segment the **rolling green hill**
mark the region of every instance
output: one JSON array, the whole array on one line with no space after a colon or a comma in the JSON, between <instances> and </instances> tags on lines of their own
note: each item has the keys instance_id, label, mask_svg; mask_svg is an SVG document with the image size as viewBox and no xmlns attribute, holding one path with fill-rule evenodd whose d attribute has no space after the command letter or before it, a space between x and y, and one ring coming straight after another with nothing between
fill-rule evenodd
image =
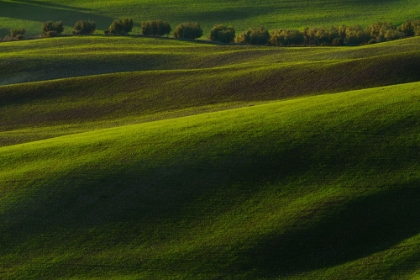
<instances>
[{"instance_id":1,"label":"rolling green hill","mask_svg":"<svg viewBox=\"0 0 420 280\"><path fill-rule=\"evenodd\" d=\"M139 32L141 21L159 19L169 21L174 27L179 23L189 21L197 21L201 23L206 35L213 25L220 23L230 24L239 31L244 31L250 27L263 25L268 28L295 28L320 26L319 27L343 24L351 25L358 24L365 26L378 21L391 21L397 25L405 20L419 18L420 4L417 0L376 0L372 1L346 0L333 1L327 0L306 0L290 1L282 0L274 1L270 0L254 1L247 0L209 1L176 0L166 1L134 0L112 1L92 1L78 0L69 2L64 0L56 1L49 0L35 1L2 0L0 4L0 36L5 36L11 28L26 27L29 36L40 35L42 23L49 20L61 20L67 27L66 32L70 33L75 21L82 19L93 19L97 24L99 30L106 30L114 18L131 17L136 23L136 28L132 31Z\"/></svg>"},{"instance_id":2,"label":"rolling green hill","mask_svg":"<svg viewBox=\"0 0 420 280\"><path fill-rule=\"evenodd\" d=\"M89 36L31 40L0 43L0 279L420 279L420 171L419 167L420 125L420 37L356 47L282 47L226 45L161 38ZM0 36L4 36L11 27L26 27L30 35L37 35L43 20L63 20L69 32L75 20L92 18L104 30L115 17L134 17L138 33L140 20L161 19L175 24L184 21L200 21L207 32L214 23L230 23L239 31L262 24L269 28L359 24L366 25L380 20L397 22L418 17L419 1L326 1L232 1L194 2L183 0L157 1L26 1L0 1Z\"/></svg>"},{"instance_id":3,"label":"rolling green hill","mask_svg":"<svg viewBox=\"0 0 420 280\"><path fill-rule=\"evenodd\" d=\"M0 87L1 108L0 137L1 146L97 128L134 123L250 105L268 101L318 94L420 81L420 74L417 69L420 62L420 53L417 47L420 42L418 37L379 44L359 47L291 48L234 46L199 44L174 40L118 37L107 38L87 37L81 38L63 38L12 42L0 44L0 74L3 78L0 83L9 84Z\"/></svg>"},{"instance_id":4,"label":"rolling green hill","mask_svg":"<svg viewBox=\"0 0 420 280\"><path fill-rule=\"evenodd\" d=\"M40 279L113 278L117 279L162 278L212 279L217 278L305 278L398 279L415 277L420 268L419 255L419 174L418 152L420 83L287 100L237 109L99 130L0 148L1 232L0 278L5 279Z\"/></svg>"}]
</instances>

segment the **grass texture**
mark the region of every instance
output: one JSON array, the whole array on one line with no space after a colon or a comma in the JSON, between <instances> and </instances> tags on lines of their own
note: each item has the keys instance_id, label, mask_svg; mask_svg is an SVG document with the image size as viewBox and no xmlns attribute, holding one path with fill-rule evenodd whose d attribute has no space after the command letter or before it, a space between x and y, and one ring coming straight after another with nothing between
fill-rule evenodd
<instances>
[{"instance_id":1,"label":"grass texture","mask_svg":"<svg viewBox=\"0 0 420 280\"><path fill-rule=\"evenodd\" d=\"M0 118L0 145L7 145L100 128L122 125L251 105L263 102L296 97L420 81L420 75L417 69L420 62L419 44L420 38L413 38L362 47L288 48L212 45L162 39L134 38L89 38L63 38L4 43L0 45L0 73L4 86L0 86L1 109Z\"/></svg>"},{"instance_id":2,"label":"grass texture","mask_svg":"<svg viewBox=\"0 0 420 280\"><path fill-rule=\"evenodd\" d=\"M98 130L0 148L0 200L1 236L0 275L2 279L43 279L112 278L118 279L183 278L208 279L231 277L249 279L369 278L396 279L415 277L419 267L419 166L418 162L420 98L419 82L336 94L314 96L192 116Z\"/></svg>"},{"instance_id":3,"label":"grass texture","mask_svg":"<svg viewBox=\"0 0 420 280\"><path fill-rule=\"evenodd\" d=\"M416 279L420 278L419 168L420 114L419 37L360 47L285 48L197 43L160 38L110 37L59 38L0 43L0 279L355 279ZM129 11L154 11L159 4L142 2L72 1L72 9L63 1L1 1L0 16L2 21L7 7L27 23L46 10L67 13L69 21L79 15L102 15L104 20ZM326 13L334 4L319 1L259 2L260 9L291 6L304 3L303 10L318 7ZM395 7L403 1L375 1L368 4L357 1L348 1L350 15L370 7ZM210 6L220 12L229 2L197 3L184 10L211 11ZM34 10L32 18L24 18L16 5ZM181 1L167 1L165 5L182 8ZM236 1L237 6L252 5L249 1ZM256 15L237 22L257 21Z\"/></svg>"},{"instance_id":4,"label":"grass texture","mask_svg":"<svg viewBox=\"0 0 420 280\"><path fill-rule=\"evenodd\" d=\"M27 34L32 36L41 34L41 23L51 20L55 21L62 20L66 28L66 32L70 33L76 21L91 19L97 23L98 32L107 29L115 18L130 17L136 22L133 32L140 32L140 21L161 19L169 22L174 27L181 22L194 21L200 22L206 35L213 25L221 23L232 25L238 31L244 31L250 27L263 26L272 29L283 28L326 27L343 24L352 25L358 24L365 26L380 21L391 21L395 24L399 24L408 19L415 19L419 17L420 3L415 0L376 0L372 1L346 0L333 1L327 0L306 0L290 1L284 0L274 1L270 0L254 1L247 0L233 1L200 1L182 0L160 1L141 0L105 1L90 1L78 0L69 2L64 0L56 1L49 0L37 1L2 0L0 4L0 36L5 36L11 28L23 27L27 29Z\"/></svg>"}]
</instances>

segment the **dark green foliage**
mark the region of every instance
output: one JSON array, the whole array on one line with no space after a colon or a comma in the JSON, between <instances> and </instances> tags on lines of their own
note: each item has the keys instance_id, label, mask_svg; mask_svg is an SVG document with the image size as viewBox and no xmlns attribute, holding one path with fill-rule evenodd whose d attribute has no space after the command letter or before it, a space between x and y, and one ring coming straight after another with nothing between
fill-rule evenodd
<instances>
[{"instance_id":1,"label":"dark green foliage","mask_svg":"<svg viewBox=\"0 0 420 280\"><path fill-rule=\"evenodd\" d=\"M55 31L49 31L44 35L47 37L57 37L58 35L59 34Z\"/></svg>"},{"instance_id":2,"label":"dark green foliage","mask_svg":"<svg viewBox=\"0 0 420 280\"><path fill-rule=\"evenodd\" d=\"M47 33L52 31L56 32L57 35L62 33L63 31L64 30L62 21L52 22L53 21L49 21L44 23L43 22L42 31L42 35L47 36Z\"/></svg>"},{"instance_id":3,"label":"dark green foliage","mask_svg":"<svg viewBox=\"0 0 420 280\"><path fill-rule=\"evenodd\" d=\"M304 38L303 33L298 30L293 30L282 29L278 30L275 30L270 33L270 43L273 45L279 46L300 45L304 43Z\"/></svg>"},{"instance_id":4,"label":"dark green foliage","mask_svg":"<svg viewBox=\"0 0 420 280\"><path fill-rule=\"evenodd\" d=\"M397 30L404 33L406 37L415 36L420 36L420 20L408 20L399 26Z\"/></svg>"},{"instance_id":5,"label":"dark green foliage","mask_svg":"<svg viewBox=\"0 0 420 280\"><path fill-rule=\"evenodd\" d=\"M195 22L187 22L185 23L180 24L175 28L174 32L174 36L175 38L188 39L196 39L202 36L203 35L203 31L199 23Z\"/></svg>"},{"instance_id":6,"label":"dark green foliage","mask_svg":"<svg viewBox=\"0 0 420 280\"><path fill-rule=\"evenodd\" d=\"M213 27L210 32L210 39L213 41L217 41L225 43L229 43L233 41L235 37L235 30L233 27L229 27L221 24L218 24Z\"/></svg>"},{"instance_id":7,"label":"dark green foliage","mask_svg":"<svg viewBox=\"0 0 420 280\"><path fill-rule=\"evenodd\" d=\"M302 32L304 40L304 45L342 45L344 42L346 36L346 32L347 26L334 27L334 26L329 29L325 28L307 28L309 27L304 28Z\"/></svg>"},{"instance_id":8,"label":"dark green foliage","mask_svg":"<svg viewBox=\"0 0 420 280\"><path fill-rule=\"evenodd\" d=\"M142 33L143 35L154 36L160 36L169 35L172 29L169 23L165 21L157 20L149 20L151 21L146 21L141 23Z\"/></svg>"},{"instance_id":9,"label":"dark green foliage","mask_svg":"<svg viewBox=\"0 0 420 280\"><path fill-rule=\"evenodd\" d=\"M366 28L366 32L370 35L370 38L375 40L378 42L384 41L393 40L405 37L405 33L400 31L396 30L396 28L392 23L388 22L379 22L369 26Z\"/></svg>"},{"instance_id":10,"label":"dark green foliage","mask_svg":"<svg viewBox=\"0 0 420 280\"><path fill-rule=\"evenodd\" d=\"M359 45L368 42L370 38L369 34L364 31L359 25L354 25L356 26L351 26L346 28L346 37L344 41L346 45Z\"/></svg>"},{"instance_id":11,"label":"dark green foliage","mask_svg":"<svg viewBox=\"0 0 420 280\"><path fill-rule=\"evenodd\" d=\"M90 20L80 20L75 23L74 28L73 35L88 35L93 33L96 29L96 25L94 21Z\"/></svg>"},{"instance_id":12,"label":"dark green foliage","mask_svg":"<svg viewBox=\"0 0 420 280\"><path fill-rule=\"evenodd\" d=\"M16 37L20 36L19 37L24 35L26 31L24 28L19 28L17 29L13 29L10 31L11 35L11 37Z\"/></svg>"},{"instance_id":13,"label":"dark green foliage","mask_svg":"<svg viewBox=\"0 0 420 280\"><path fill-rule=\"evenodd\" d=\"M108 30L110 32L107 34L122 35L126 35L130 32L132 31L133 25L133 20L128 18L125 18L121 20L114 20L110 26Z\"/></svg>"},{"instance_id":14,"label":"dark green foliage","mask_svg":"<svg viewBox=\"0 0 420 280\"><path fill-rule=\"evenodd\" d=\"M270 42L270 35L268 30L264 27L258 27L256 28L250 28L247 32L240 34L236 37L235 38L235 42L238 43L248 44L257 45L264 45Z\"/></svg>"}]
</instances>

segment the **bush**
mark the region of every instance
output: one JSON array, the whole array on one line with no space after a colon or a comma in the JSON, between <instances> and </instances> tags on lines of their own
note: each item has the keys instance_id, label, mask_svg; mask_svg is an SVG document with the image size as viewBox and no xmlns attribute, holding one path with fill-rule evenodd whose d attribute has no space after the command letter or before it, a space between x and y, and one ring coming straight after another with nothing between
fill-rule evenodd
<instances>
[{"instance_id":1,"label":"bush","mask_svg":"<svg viewBox=\"0 0 420 280\"><path fill-rule=\"evenodd\" d=\"M210 39L213 41L217 41L225 43L229 43L233 41L235 37L235 30L234 28L219 24L220 25L216 25L211 29L210 34Z\"/></svg>"},{"instance_id":2,"label":"bush","mask_svg":"<svg viewBox=\"0 0 420 280\"><path fill-rule=\"evenodd\" d=\"M53 31L57 33L57 35L62 33L64 29L63 27L63 23L61 21L55 22L50 21L43 23L42 30L42 35L46 36L48 32L49 32Z\"/></svg>"},{"instance_id":3,"label":"bush","mask_svg":"<svg viewBox=\"0 0 420 280\"><path fill-rule=\"evenodd\" d=\"M94 21L89 20L85 21L84 20L80 20L75 23L74 28L73 35L85 35L92 34L96 29L96 25Z\"/></svg>"},{"instance_id":4,"label":"bush","mask_svg":"<svg viewBox=\"0 0 420 280\"><path fill-rule=\"evenodd\" d=\"M57 37L58 35L59 34L55 31L49 31L43 36L50 37Z\"/></svg>"},{"instance_id":5,"label":"bush","mask_svg":"<svg viewBox=\"0 0 420 280\"><path fill-rule=\"evenodd\" d=\"M336 39L335 37L332 41L332 45L335 46L342 46L344 43L343 39L342 39L338 37Z\"/></svg>"},{"instance_id":6,"label":"bush","mask_svg":"<svg viewBox=\"0 0 420 280\"><path fill-rule=\"evenodd\" d=\"M108 30L108 34L121 35L126 35L130 32L132 31L133 25L133 20L128 18L124 18L126 19L118 20L114 20L110 26Z\"/></svg>"},{"instance_id":7,"label":"bush","mask_svg":"<svg viewBox=\"0 0 420 280\"><path fill-rule=\"evenodd\" d=\"M11 35L11 37L18 37L18 36L23 38L24 33L25 35L26 30L23 28L19 28L17 29L13 29L10 31Z\"/></svg>"},{"instance_id":8,"label":"bush","mask_svg":"<svg viewBox=\"0 0 420 280\"><path fill-rule=\"evenodd\" d=\"M346 33L345 44L350 45L359 45L365 43L366 43L371 39L368 33L367 33L358 25L354 26L348 27L346 29Z\"/></svg>"},{"instance_id":9,"label":"bush","mask_svg":"<svg viewBox=\"0 0 420 280\"><path fill-rule=\"evenodd\" d=\"M405 34L405 36L409 37L412 36L419 36L420 34L420 20L408 20L399 26L397 30Z\"/></svg>"},{"instance_id":10,"label":"bush","mask_svg":"<svg viewBox=\"0 0 420 280\"><path fill-rule=\"evenodd\" d=\"M234 38L236 43L241 43L257 45L263 45L269 43L270 39L270 35L268 30L264 27L260 27L256 28L250 28L247 32L240 34Z\"/></svg>"},{"instance_id":11,"label":"bush","mask_svg":"<svg viewBox=\"0 0 420 280\"><path fill-rule=\"evenodd\" d=\"M141 23L142 33L143 35L154 36L158 36L169 35L172 29L169 23L165 21L157 20L149 20L151 21L146 21Z\"/></svg>"},{"instance_id":12,"label":"bush","mask_svg":"<svg viewBox=\"0 0 420 280\"><path fill-rule=\"evenodd\" d=\"M199 23L193 22L186 22L188 23L183 23L178 25L175 29L174 32L174 37L176 38L189 39L196 39L202 36L203 35L203 31Z\"/></svg>"},{"instance_id":13,"label":"bush","mask_svg":"<svg viewBox=\"0 0 420 280\"><path fill-rule=\"evenodd\" d=\"M371 39L375 39L378 43L379 42L386 40L393 40L405 37L405 32L400 31L396 30L396 28L392 23L388 22L380 22L373 24L366 28L366 32L369 34Z\"/></svg>"},{"instance_id":14,"label":"bush","mask_svg":"<svg viewBox=\"0 0 420 280\"><path fill-rule=\"evenodd\" d=\"M270 33L270 42L272 45L281 46L299 45L303 44L304 40L304 38L303 33L297 30L293 30L281 29L279 30L275 30Z\"/></svg>"}]
</instances>

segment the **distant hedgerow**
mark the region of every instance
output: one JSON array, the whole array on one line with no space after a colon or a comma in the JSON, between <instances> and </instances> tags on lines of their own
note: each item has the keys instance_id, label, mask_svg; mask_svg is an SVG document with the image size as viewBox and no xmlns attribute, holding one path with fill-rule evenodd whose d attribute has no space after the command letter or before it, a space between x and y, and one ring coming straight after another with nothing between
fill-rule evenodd
<instances>
[{"instance_id":1,"label":"distant hedgerow","mask_svg":"<svg viewBox=\"0 0 420 280\"><path fill-rule=\"evenodd\" d=\"M420 36L420 20L407 20L399 26L397 30L404 33L406 37L416 36Z\"/></svg>"},{"instance_id":2,"label":"distant hedgerow","mask_svg":"<svg viewBox=\"0 0 420 280\"><path fill-rule=\"evenodd\" d=\"M271 32L270 33L270 44L278 46L300 45L304 43L304 37L303 33L298 30L293 30L282 29L278 30L275 30Z\"/></svg>"},{"instance_id":3,"label":"distant hedgerow","mask_svg":"<svg viewBox=\"0 0 420 280\"><path fill-rule=\"evenodd\" d=\"M182 23L178 25L175 29L173 34L175 38L188 39L196 39L202 36L203 35L203 31L199 23L195 22L188 22L186 23Z\"/></svg>"},{"instance_id":4,"label":"distant hedgerow","mask_svg":"<svg viewBox=\"0 0 420 280\"><path fill-rule=\"evenodd\" d=\"M213 41L218 41L224 43L229 43L233 41L235 37L235 30L233 27L229 27L225 25L219 24L213 27L210 32L210 39Z\"/></svg>"},{"instance_id":5,"label":"distant hedgerow","mask_svg":"<svg viewBox=\"0 0 420 280\"><path fill-rule=\"evenodd\" d=\"M151 21L146 21L141 23L142 33L143 35L154 36L160 36L169 35L172 29L169 23L165 21L157 20L149 20Z\"/></svg>"},{"instance_id":6,"label":"distant hedgerow","mask_svg":"<svg viewBox=\"0 0 420 280\"><path fill-rule=\"evenodd\" d=\"M246 44L259 45L264 45L268 43L269 43L270 37L269 31L264 27L258 27L256 28L251 28L246 32L242 33L235 37L235 42L238 43Z\"/></svg>"},{"instance_id":7,"label":"distant hedgerow","mask_svg":"<svg viewBox=\"0 0 420 280\"><path fill-rule=\"evenodd\" d=\"M42 34L43 36L47 36L47 33L50 32L56 32L57 35L61 34L63 31L64 30L62 21L52 22L53 21L49 21L42 24Z\"/></svg>"},{"instance_id":8,"label":"distant hedgerow","mask_svg":"<svg viewBox=\"0 0 420 280\"><path fill-rule=\"evenodd\" d=\"M131 33L134 24L132 19L126 18L125 18L121 20L118 19L113 21L110 26L108 30L105 31L105 34L122 35L127 35L130 31Z\"/></svg>"},{"instance_id":9,"label":"distant hedgerow","mask_svg":"<svg viewBox=\"0 0 420 280\"><path fill-rule=\"evenodd\" d=\"M96 25L94 21L90 20L80 20L76 22L74 26L73 35L88 35L93 33L96 29Z\"/></svg>"}]
</instances>

